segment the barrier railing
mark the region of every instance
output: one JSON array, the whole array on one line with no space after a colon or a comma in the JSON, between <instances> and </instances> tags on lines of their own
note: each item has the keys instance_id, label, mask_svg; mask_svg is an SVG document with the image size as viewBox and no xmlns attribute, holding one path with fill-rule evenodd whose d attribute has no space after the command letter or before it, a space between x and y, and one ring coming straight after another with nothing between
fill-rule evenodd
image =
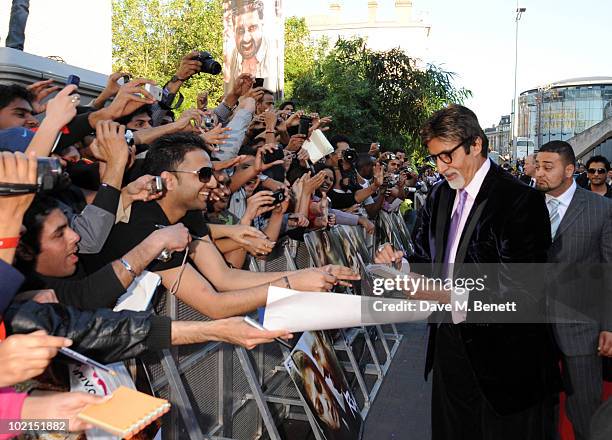
<instances>
[{"instance_id":1,"label":"barrier railing","mask_svg":"<svg viewBox=\"0 0 612 440\"><path fill-rule=\"evenodd\" d=\"M312 414L284 368L283 362L289 351L278 344L263 345L250 352L242 348L219 343L208 343L165 350L160 356L148 356L145 361L155 394L172 401L172 410L164 417L162 432L163 439L251 439L266 436L274 440L282 440L279 429L287 419L310 422L316 439L321 438ZM393 326L372 326L332 332L334 346L359 405L364 421L367 416L402 339ZM383 237L369 237L358 227L339 226L314 233L326 235L340 251L335 255L337 263L352 267L366 277L365 266L371 261L376 244L388 241L410 253L413 247L408 235L402 236L399 232L401 218L393 214L381 213L378 229ZM252 271L280 271L300 269L317 265L318 255L306 233L305 243L285 239L266 260L250 259L249 266ZM205 321L209 319L172 296L165 294L156 308L157 312L175 319ZM357 285L346 294L359 294L361 286Z\"/></svg>"}]
</instances>

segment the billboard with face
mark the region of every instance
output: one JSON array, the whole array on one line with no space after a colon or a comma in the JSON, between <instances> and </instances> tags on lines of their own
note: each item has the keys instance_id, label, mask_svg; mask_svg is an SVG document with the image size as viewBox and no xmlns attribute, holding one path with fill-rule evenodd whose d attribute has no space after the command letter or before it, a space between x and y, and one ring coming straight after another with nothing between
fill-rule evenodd
<instances>
[{"instance_id":1,"label":"billboard with face","mask_svg":"<svg viewBox=\"0 0 612 440\"><path fill-rule=\"evenodd\" d=\"M234 79L243 73L247 73L256 78L264 78L263 87L275 93L278 99L282 95L284 76L284 23L282 15L282 0L224 0L224 82L227 91Z\"/></svg>"}]
</instances>

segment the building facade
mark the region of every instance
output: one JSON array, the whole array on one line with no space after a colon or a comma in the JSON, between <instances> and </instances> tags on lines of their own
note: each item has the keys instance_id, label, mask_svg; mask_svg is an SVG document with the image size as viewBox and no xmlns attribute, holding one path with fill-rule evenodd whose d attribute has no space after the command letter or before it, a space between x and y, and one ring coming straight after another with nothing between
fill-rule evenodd
<instances>
[{"instance_id":1,"label":"building facade","mask_svg":"<svg viewBox=\"0 0 612 440\"><path fill-rule=\"evenodd\" d=\"M612 77L588 77L564 80L520 93L519 102L518 136L531 139L538 150L541 145L553 140L567 140L600 122L612 116Z\"/></svg>"},{"instance_id":2,"label":"building facade","mask_svg":"<svg viewBox=\"0 0 612 440\"><path fill-rule=\"evenodd\" d=\"M327 37L332 45L339 37L348 38L357 36L365 38L369 48L376 50L388 50L398 46L412 57L421 60L427 59L429 39L431 26L416 18L413 9L412 0L395 0L391 5L391 0L383 0L379 2L374 0L351 0L345 2L344 6L337 1L330 1L329 6L329 12L324 15L307 16L306 21L313 38ZM362 18L345 18L355 16L355 13L364 12L367 4L367 15Z\"/></svg>"},{"instance_id":3,"label":"building facade","mask_svg":"<svg viewBox=\"0 0 612 440\"><path fill-rule=\"evenodd\" d=\"M484 130L489 142L489 149L500 154L500 155L505 156L510 153L511 139L511 120L510 115L505 115L500 118L498 125L495 125Z\"/></svg>"}]
</instances>

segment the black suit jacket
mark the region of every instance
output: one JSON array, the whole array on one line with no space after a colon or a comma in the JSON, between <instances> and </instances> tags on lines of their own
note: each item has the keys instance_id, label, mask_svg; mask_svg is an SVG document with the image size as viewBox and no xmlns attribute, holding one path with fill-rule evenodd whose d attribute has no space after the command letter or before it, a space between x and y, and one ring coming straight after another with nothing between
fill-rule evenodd
<instances>
[{"instance_id":1,"label":"black suit jacket","mask_svg":"<svg viewBox=\"0 0 612 440\"><path fill-rule=\"evenodd\" d=\"M470 296L470 305L476 299L492 303L501 303L516 300L520 303L545 308L516 279L512 272L512 263L527 263L537 271L539 263L545 263L551 241L550 224L544 196L534 189L525 185L492 162L491 167L484 180L464 228L455 259L455 278L462 275L477 276L480 267L491 274L486 291ZM477 318L473 312L468 312L466 323L459 324L461 336L476 378L484 395L498 414L509 414L528 408L560 388L560 378L557 365L557 354L550 329L545 324L510 324L497 322L469 323ZM431 268L429 275L439 276L442 265L453 203L456 192L444 181L435 186L421 212L414 233L415 254L411 262L429 263ZM437 324L432 324L426 364L426 376L432 367Z\"/></svg>"},{"instance_id":2,"label":"black suit jacket","mask_svg":"<svg viewBox=\"0 0 612 440\"><path fill-rule=\"evenodd\" d=\"M530 186L531 180L532 178L529 176L525 174L524 174L519 177L519 180L529 186Z\"/></svg>"}]
</instances>

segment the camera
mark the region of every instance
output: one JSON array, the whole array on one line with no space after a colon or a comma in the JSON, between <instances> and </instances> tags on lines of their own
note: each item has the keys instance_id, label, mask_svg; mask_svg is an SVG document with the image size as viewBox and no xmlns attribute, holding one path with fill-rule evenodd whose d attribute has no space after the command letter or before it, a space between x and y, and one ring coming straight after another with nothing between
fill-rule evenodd
<instances>
[{"instance_id":1,"label":"camera","mask_svg":"<svg viewBox=\"0 0 612 440\"><path fill-rule=\"evenodd\" d=\"M255 80L253 84L253 88L260 88L264 86L264 78L255 78Z\"/></svg>"},{"instance_id":2,"label":"camera","mask_svg":"<svg viewBox=\"0 0 612 440\"><path fill-rule=\"evenodd\" d=\"M162 88L159 87L154 85L148 83L144 85L144 89L151 94L156 101L161 101L163 97L163 93Z\"/></svg>"},{"instance_id":3,"label":"camera","mask_svg":"<svg viewBox=\"0 0 612 440\"><path fill-rule=\"evenodd\" d=\"M357 157L357 152L355 149L349 148L348 149L343 151L342 156L344 160L352 164L356 161Z\"/></svg>"},{"instance_id":4,"label":"camera","mask_svg":"<svg viewBox=\"0 0 612 440\"><path fill-rule=\"evenodd\" d=\"M36 184L26 184L4 183L0 182L0 196L6 196L24 194L53 190L59 186L62 179L63 173L60 162L57 158L42 157L37 159L37 180Z\"/></svg>"},{"instance_id":5,"label":"camera","mask_svg":"<svg viewBox=\"0 0 612 440\"><path fill-rule=\"evenodd\" d=\"M213 128L215 126L213 118L210 116L206 116L203 120L203 128L205 128L209 130Z\"/></svg>"},{"instance_id":6,"label":"camera","mask_svg":"<svg viewBox=\"0 0 612 440\"><path fill-rule=\"evenodd\" d=\"M221 73L222 68L219 62L216 61L209 52L205 51L200 51L196 56L191 59L202 62L200 73L205 73L213 75L217 75Z\"/></svg>"},{"instance_id":7,"label":"camera","mask_svg":"<svg viewBox=\"0 0 612 440\"><path fill-rule=\"evenodd\" d=\"M302 134L307 136L311 125L312 123L312 118L308 116L301 116L299 121L298 134Z\"/></svg>"},{"instance_id":8,"label":"camera","mask_svg":"<svg viewBox=\"0 0 612 440\"><path fill-rule=\"evenodd\" d=\"M277 205L281 203L285 200L285 191L282 189L275 191L272 195L272 197L274 198L274 202L273 200L272 205Z\"/></svg>"},{"instance_id":9,"label":"camera","mask_svg":"<svg viewBox=\"0 0 612 440\"><path fill-rule=\"evenodd\" d=\"M284 160L284 150L281 148L277 147L274 151L270 153L266 152L263 156L263 160L264 164L268 164L274 162L278 160Z\"/></svg>"}]
</instances>

